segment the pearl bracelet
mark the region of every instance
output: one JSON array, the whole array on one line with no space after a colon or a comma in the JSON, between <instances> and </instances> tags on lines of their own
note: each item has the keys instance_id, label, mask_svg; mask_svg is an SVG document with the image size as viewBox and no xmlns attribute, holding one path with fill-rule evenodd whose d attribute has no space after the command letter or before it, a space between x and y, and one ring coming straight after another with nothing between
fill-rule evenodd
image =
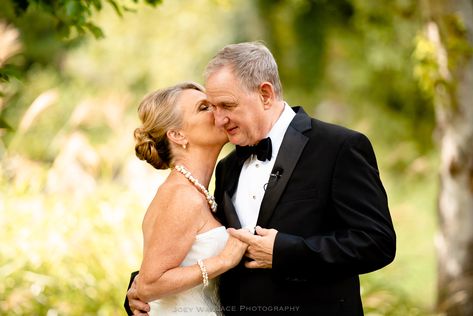
<instances>
[{"instance_id":1,"label":"pearl bracelet","mask_svg":"<svg viewBox=\"0 0 473 316\"><path fill-rule=\"evenodd\" d=\"M208 274L205 266L203 262L203 260L199 259L197 262L200 268L202 274L203 282L203 286L204 288L208 286L209 281L208 280Z\"/></svg>"}]
</instances>

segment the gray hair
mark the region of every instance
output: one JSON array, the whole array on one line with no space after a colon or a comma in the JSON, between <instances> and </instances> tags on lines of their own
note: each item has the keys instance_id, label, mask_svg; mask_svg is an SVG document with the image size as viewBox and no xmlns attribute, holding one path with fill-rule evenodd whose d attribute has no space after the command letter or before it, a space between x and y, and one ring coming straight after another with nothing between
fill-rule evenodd
<instances>
[{"instance_id":1,"label":"gray hair","mask_svg":"<svg viewBox=\"0 0 473 316\"><path fill-rule=\"evenodd\" d=\"M268 48L261 42L243 42L245 43L231 44L226 46L219 51L208 63L204 72L204 77L206 81L213 73L226 66L231 67L233 73L244 87L251 91L256 91L261 83L265 82L269 82L273 85L276 97L280 100L282 99L282 87L279 76L277 63Z\"/></svg>"}]
</instances>

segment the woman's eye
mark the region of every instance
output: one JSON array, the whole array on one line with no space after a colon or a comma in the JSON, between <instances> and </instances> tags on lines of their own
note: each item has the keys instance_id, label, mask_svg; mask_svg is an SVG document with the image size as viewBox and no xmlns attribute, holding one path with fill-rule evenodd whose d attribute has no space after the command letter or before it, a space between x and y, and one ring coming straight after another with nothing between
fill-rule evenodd
<instances>
[{"instance_id":1,"label":"woman's eye","mask_svg":"<svg viewBox=\"0 0 473 316\"><path fill-rule=\"evenodd\" d=\"M213 110L213 106L212 106L208 104L203 104L202 106L201 104L200 111L211 111Z\"/></svg>"}]
</instances>

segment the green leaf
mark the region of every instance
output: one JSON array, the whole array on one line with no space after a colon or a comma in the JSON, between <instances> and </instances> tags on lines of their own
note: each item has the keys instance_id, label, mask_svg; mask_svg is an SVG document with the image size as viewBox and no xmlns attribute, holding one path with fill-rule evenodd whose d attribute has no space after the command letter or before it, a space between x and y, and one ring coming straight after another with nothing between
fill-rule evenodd
<instances>
[{"instance_id":1,"label":"green leaf","mask_svg":"<svg viewBox=\"0 0 473 316\"><path fill-rule=\"evenodd\" d=\"M12 127L5 121L3 117L1 117L1 112L0 114L0 128L9 129L7 130L12 130Z\"/></svg>"},{"instance_id":2,"label":"green leaf","mask_svg":"<svg viewBox=\"0 0 473 316\"><path fill-rule=\"evenodd\" d=\"M85 26L94 36L94 37L98 39L103 38L104 38L104 34L101 28L100 28L95 25L91 23L86 23Z\"/></svg>"},{"instance_id":3,"label":"green leaf","mask_svg":"<svg viewBox=\"0 0 473 316\"><path fill-rule=\"evenodd\" d=\"M102 1L100 0L92 0L92 4L97 11L100 11L102 8Z\"/></svg>"},{"instance_id":4,"label":"green leaf","mask_svg":"<svg viewBox=\"0 0 473 316\"><path fill-rule=\"evenodd\" d=\"M129 12L136 13L137 11L136 9L125 6L123 6L123 10L127 12Z\"/></svg>"},{"instance_id":5,"label":"green leaf","mask_svg":"<svg viewBox=\"0 0 473 316\"><path fill-rule=\"evenodd\" d=\"M0 72L0 82L8 82L9 80L9 76L5 73Z\"/></svg>"},{"instance_id":6,"label":"green leaf","mask_svg":"<svg viewBox=\"0 0 473 316\"><path fill-rule=\"evenodd\" d=\"M161 3L163 1L161 0L145 0L146 3L150 5L155 6Z\"/></svg>"},{"instance_id":7,"label":"green leaf","mask_svg":"<svg viewBox=\"0 0 473 316\"><path fill-rule=\"evenodd\" d=\"M70 0L66 2L65 6L65 10L66 14L68 17L72 17L72 19L76 19L77 17L81 15L81 13L82 9L79 1L74 0Z\"/></svg>"},{"instance_id":8,"label":"green leaf","mask_svg":"<svg viewBox=\"0 0 473 316\"><path fill-rule=\"evenodd\" d=\"M122 13L121 7L118 5L116 1L112 0L107 0L108 3L112 6L114 10L117 14L118 15L121 17L123 16Z\"/></svg>"},{"instance_id":9,"label":"green leaf","mask_svg":"<svg viewBox=\"0 0 473 316\"><path fill-rule=\"evenodd\" d=\"M13 65L6 65L2 67L0 67L0 82L7 82L9 81L11 77L19 78L21 74L20 70L15 66Z\"/></svg>"}]
</instances>

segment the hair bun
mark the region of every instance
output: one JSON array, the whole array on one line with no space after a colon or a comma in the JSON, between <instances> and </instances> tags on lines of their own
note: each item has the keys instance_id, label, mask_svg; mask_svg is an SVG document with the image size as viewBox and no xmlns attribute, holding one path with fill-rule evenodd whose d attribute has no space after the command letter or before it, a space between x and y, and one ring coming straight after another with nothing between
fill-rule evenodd
<instances>
[{"instance_id":1,"label":"hair bun","mask_svg":"<svg viewBox=\"0 0 473 316\"><path fill-rule=\"evenodd\" d=\"M155 168L158 169L168 169L168 164L163 162L159 154L158 145L150 134L142 128L137 128L134 132L134 136L136 141L135 148L135 152L137 157L141 160L145 160Z\"/></svg>"}]
</instances>

